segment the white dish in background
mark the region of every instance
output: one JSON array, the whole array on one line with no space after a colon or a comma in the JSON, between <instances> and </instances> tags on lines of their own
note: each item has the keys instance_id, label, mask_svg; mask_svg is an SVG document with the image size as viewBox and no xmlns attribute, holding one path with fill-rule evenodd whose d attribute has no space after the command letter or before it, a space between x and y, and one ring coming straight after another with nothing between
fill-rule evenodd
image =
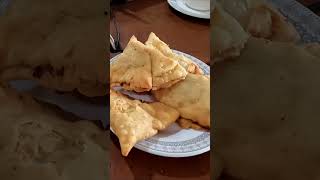
<instances>
[{"instance_id":1,"label":"white dish in background","mask_svg":"<svg viewBox=\"0 0 320 180\"><path fill-rule=\"evenodd\" d=\"M185 0L185 4L190 8L198 11L210 11L210 0Z\"/></svg>"},{"instance_id":2,"label":"white dish in background","mask_svg":"<svg viewBox=\"0 0 320 180\"><path fill-rule=\"evenodd\" d=\"M202 131L190 129L182 129L177 123L173 123L170 127L154 136L148 139L138 142L134 147L145 152L156 155L166 157L188 157L198 155L210 151L210 132L206 131ZM195 62L202 69L205 74L210 74L210 67L198 59L194 57L184 53L178 51L174 51L175 53L183 55L189 58ZM146 100L151 103L153 98L148 95L138 95L132 92L125 91L125 94L131 97L136 98L142 100ZM117 56L110 60L110 64L116 61Z\"/></svg>"},{"instance_id":3,"label":"white dish in background","mask_svg":"<svg viewBox=\"0 0 320 180\"><path fill-rule=\"evenodd\" d=\"M169 5L176 10L184 14L195 17L205 19L210 19L210 0L168 0Z\"/></svg>"}]
</instances>

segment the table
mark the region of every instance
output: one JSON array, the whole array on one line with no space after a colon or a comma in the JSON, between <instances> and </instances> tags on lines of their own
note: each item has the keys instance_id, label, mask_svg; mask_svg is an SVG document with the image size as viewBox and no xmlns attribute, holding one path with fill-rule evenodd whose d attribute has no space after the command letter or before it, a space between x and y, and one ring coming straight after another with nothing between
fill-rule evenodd
<instances>
[{"instance_id":1,"label":"table","mask_svg":"<svg viewBox=\"0 0 320 180\"><path fill-rule=\"evenodd\" d=\"M128 157L122 157L120 153L117 137L111 133L111 140L109 152L110 152L110 171L109 175L111 180L210 180L210 153L206 153L201 155L187 158L168 158L152 155L141 151L136 149L132 149Z\"/></svg>"},{"instance_id":2,"label":"table","mask_svg":"<svg viewBox=\"0 0 320 180\"><path fill-rule=\"evenodd\" d=\"M179 13L170 8L166 0L135 0L125 4L115 6L112 10L120 29L122 47L125 47L131 36L134 35L142 42L146 41L150 32L154 32L164 41L169 44L171 48L185 52L194 56L209 64L210 54L210 40L209 36L210 28L210 24L209 20L202 20L186 16ZM134 148L126 158L121 155L117 138L110 132L111 139L110 148L110 179L113 180L210 180L210 152L201 155L187 158L168 158L152 155L141 151ZM113 35L115 31L113 23L110 23L110 31ZM111 54L112 58L115 54Z\"/></svg>"},{"instance_id":3,"label":"table","mask_svg":"<svg viewBox=\"0 0 320 180\"><path fill-rule=\"evenodd\" d=\"M150 32L154 32L158 37L168 44L171 48L179 50L194 56L206 63L209 64L210 60L210 40L209 36L210 28L210 21L190 17L177 12L169 6L166 0L134 0L134 1L121 5L114 6L112 10L116 18L116 21L119 27L119 31L121 35L121 45L125 46L133 34L142 42L146 41ZM110 21L110 30L111 34L115 34L115 25Z\"/></svg>"}]
</instances>

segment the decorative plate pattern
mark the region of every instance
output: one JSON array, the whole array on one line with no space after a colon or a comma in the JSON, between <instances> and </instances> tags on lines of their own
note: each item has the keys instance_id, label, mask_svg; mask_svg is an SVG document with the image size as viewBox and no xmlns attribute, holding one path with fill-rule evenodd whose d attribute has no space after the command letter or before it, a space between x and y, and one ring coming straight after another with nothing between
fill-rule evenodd
<instances>
[{"instance_id":1,"label":"decorative plate pattern","mask_svg":"<svg viewBox=\"0 0 320 180\"><path fill-rule=\"evenodd\" d=\"M176 10L184 14L194 17L205 19L210 19L210 11L199 11L191 8L186 4L185 0L168 0L169 5Z\"/></svg>"},{"instance_id":2,"label":"decorative plate pattern","mask_svg":"<svg viewBox=\"0 0 320 180\"><path fill-rule=\"evenodd\" d=\"M177 124L175 123L169 127L169 128L150 138L140 142L135 145L135 148L139 149L146 152L156 155L168 157L188 157L198 155L210 151L210 133L206 131L199 131L191 129L183 129ZM176 53L187 57L193 61L202 69L205 74L210 74L210 67L204 63L200 60L192 56L182 52L176 50L172 50ZM116 56L110 60L110 64L116 61L117 56Z\"/></svg>"},{"instance_id":3,"label":"decorative plate pattern","mask_svg":"<svg viewBox=\"0 0 320 180\"><path fill-rule=\"evenodd\" d=\"M272 3L279 9L284 16L288 18L288 21L292 23L294 25L301 36L302 40L302 42L320 42L320 17L295 0L268 0Z\"/></svg>"}]
</instances>

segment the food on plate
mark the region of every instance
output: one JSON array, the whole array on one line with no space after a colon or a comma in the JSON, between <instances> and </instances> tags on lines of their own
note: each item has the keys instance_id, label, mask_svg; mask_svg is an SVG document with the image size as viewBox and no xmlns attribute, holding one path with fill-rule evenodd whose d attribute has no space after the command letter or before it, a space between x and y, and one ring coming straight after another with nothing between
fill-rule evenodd
<instances>
[{"instance_id":1,"label":"food on plate","mask_svg":"<svg viewBox=\"0 0 320 180\"><path fill-rule=\"evenodd\" d=\"M54 4L48 0L40 1L33 0L25 4L20 1L11 1L8 11L5 16L1 17L0 30L0 77L2 81L6 81L19 79L29 79L37 81L44 86L61 91L71 91L76 90L86 96L103 96L108 93L107 89L108 71L105 50L105 40L100 37L105 37L105 30L106 26L104 14L99 15L94 13L94 9L100 12L101 7L95 6L96 4L100 5L102 1L93 3L87 7L83 11L79 11L68 3L60 1ZM81 0L76 7L85 2Z\"/></svg>"},{"instance_id":2,"label":"food on plate","mask_svg":"<svg viewBox=\"0 0 320 180\"><path fill-rule=\"evenodd\" d=\"M111 90L110 95L110 121L111 127L114 132L118 138L120 142L121 150L123 156L128 156L129 152L137 142L153 136L157 134L159 130L163 130L177 120L179 113L174 109L164 105L165 104L157 103L146 104L136 100L132 100L125 96L120 93Z\"/></svg>"},{"instance_id":3,"label":"food on plate","mask_svg":"<svg viewBox=\"0 0 320 180\"><path fill-rule=\"evenodd\" d=\"M173 57L173 52L168 45L157 37L155 33L151 32L149 35L149 36L146 42L144 43L148 46L149 46L153 47L157 49L166 56L169 57Z\"/></svg>"},{"instance_id":4,"label":"food on plate","mask_svg":"<svg viewBox=\"0 0 320 180\"><path fill-rule=\"evenodd\" d=\"M53 180L66 178L71 179L104 179L108 178L107 171L108 166L107 161L107 151L108 137L105 131L101 130L92 123L88 121L76 121L72 122L58 109L53 110L38 103L28 96L14 93L13 90L1 85L0 90L0 112L1 116L0 127L0 170L2 179L38 179L40 174L41 179Z\"/></svg>"},{"instance_id":5,"label":"food on plate","mask_svg":"<svg viewBox=\"0 0 320 180\"><path fill-rule=\"evenodd\" d=\"M263 0L241 0L237 1L233 0L217 0L225 10L228 13L236 19L242 26L246 30L253 36L256 37L264 38L275 41L288 42L296 42L301 39L298 33L292 24L287 21L286 17L283 16L277 9L267 2Z\"/></svg>"},{"instance_id":6,"label":"food on plate","mask_svg":"<svg viewBox=\"0 0 320 180\"><path fill-rule=\"evenodd\" d=\"M127 156L136 143L156 135L160 131L165 130L179 119L180 116L188 119L180 119L179 122L182 127L203 130L202 127L210 128L210 103L210 80L209 76L203 74L199 67L189 59L174 53L170 48L153 33L150 33L148 41L144 44L140 42L133 35L123 53L116 57L115 61L111 63L110 79L111 87L120 91L110 90L110 108L111 114L110 119L111 129L118 138L120 143L122 156ZM152 103L144 103L139 100L131 99L127 96L137 98L147 94L151 96L150 91L157 95L157 101L152 100ZM117 86L121 86L119 90Z\"/></svg>"},{"instance_id":7,"label":"food on plate","mask_svg":"<svg viewBox=\"0 0 320 180\"><path fill-rule=\"evenodd\" d=\"M214 149L221 157L224 166L223 173L237 179L253 180L276 179L317 179L320 175L317 169L320 147L320 142L316 137L320 137L319 128L320 124L319 120L320 114L319 108L320 102L319 92L320 88L320 58L311 54L302 47L291 43L272 42L262 39L250 38L245 49L240 56L232 61L227 61L215 64L214 92L215 96L212 103L217 104L214 115L215 123L213 128L215 145Z\"/></svg>"},{"instance_id":8,"label":"food on plate","mask_svg":"<svg viewBox=\"0 0 320 180\"><path fill-rule=\"evenodd\" d=\"M165 56L158 50L152 47L149 47L148 50L150 57L151 61L152 77L152 90L156 90L169 87L185 78L187 74L187 72L178 62L171 58Z\"/></svg>"},{"instance_id":9,"label":"food on plate","mask_svg":"<svg viewBox=\"0 0 320 180\"><path fill-rule=\"evenodd\" d=\"M188 73L197 74L204 74L200 67L195 63L191 60L185 56L184 55L174 54L174 59L178 61L181 66L185 68L185 69Z\"/></svg>"},{"instance_id":10,"label":"food on plate","mask_svg":"<svg viewBox=\"0 0 320 180\"><path fill-rule=\"evenodd\" d=\"M178 110L181 117L191 120L206 128L210 128L210 76L192 74L188 74L185 80L181 81L174 85L169 88L153 91L152 92L157 100L165 104Z\"/></svg>"},{"instance_id":11,"label":"food on plate","mask_svg":"<svg viewBox=\"0 0 320 180\"><path fill-rule=\"evenodd\" d=\"M211 23L212 27L211 32L211 38L212 48L211 53L213 57L213 61L216 62L235 57L239 56L241 51L245 46L246 43L249 36L244 30L240 24L230 15L226 12L224 10L218 3L213 12L213 19Z\"/></svg>"},{"instance_id":12,"label":"food on plate","mask_svg":"<svg viewBox=\"0 0 320 180\"><path fill-rule=\"evenodd\" d=\"M121 86L127 90L132 90L138 92L143 92L147 91L160 89L169 87L185 78L187 71L175 60L162 54L159 50L153 47L147 46L137 40L133 35L123 53L118 56L116 62L112 63L110 68L111 80L111 86Z\"/></svg>"},{"instance_id":13,"label":"food on plate","mask_svg":"<svg viewBox=\"0 0 320 180\"><path fill-rule=\"evenodd\" d=\"M138 41L134 35L130 40L127 46L122 54L117 57L117 62L111 63L110 68L110 78L111 86L121 86L127 90L133 90L139 92L150 91L152 88L152 73L151 66L152 68L151 62L150 55L145 45Z\"/></svg>"},{"instance_id":14,"label":"food on plate","mask_svg":"<svg viewBox=\"0 0 320 180\"><path fill-rule=\"evenodd\" d=\"M197 130L201 130L205 129L203 128L202 127L191 120L182 118L181 118L177 120L177 122L180 126L181 128L186 129L193 129Z\"/></svg>"},{"instance_id":15,"label":"food on plate","mask_svg":"<svg viewBox=\"0 0 320 180\"><path fill-rule=\"evenodd\" d=\"M154 117L153 123L153 127L157 129L158 130L163 130L170 126L173 123L178 119L180 115L178 111L174 109L159 102L156 102L152 103L141 103L140 106L143 109L153 117Z\"/></svg>"},{"instance_id":16,"label":"food on plate","mask_svg":"<svg viewBox=\"0 0 320 180\"><path fill-rule=\"evenodd\" d=\"M161 40L160 40L152 31L149 36L147 41L144 43L148 46L149 46L153 47L157 49L166 56L171 58L179 63L187 72L195 74L203 74L202 70L200 69L198 65L193 62L193 61L186 57L185 56L174 53L166 43Z\"/></svg>"},{"instance_id":17,"label":"food on plate","mask_svg":"<svg viewBox=\"0 0 320 180\"><path fill-rule=\"evenodd\" d=\"M261 5L263 6L256 7L251 13L247 28L248 32L250 32L253 36L258 37L269 39L273 41L288 42L296 42L300 40L300 36L294 27L291 23L287 22L286 18L279 12L276 9L269 5Z\"/></svg>"},{"instance_id":18,"label":"food on plate","mask_svg":"<svg viewBox=\"0 0 320 180\"><path fill-rule=\"evenodd\" d=\"M121 150L123 156L128 156L129 152L138 141L154 136L158 132L153 126L153 122L154 118L148 113L139 106L139 101L135 100L131 100L123 95L113 91L110 91L110 123L111 127L115 134L118 138L120 142Z\"/></svg>"},{"instance_id":19,"label":"food on plate","mask_svg":"<svg viewBox=\"0 0 320 180\"><path fill-rule=\"evenodd\" d=\"M271 36L272 34L272 16L270 12L267 8L263 7L259 7L255 9L252 12L248 22L247 29L251 34L252 35L256 37L262 37L266 38Z\"/></svg>"}]
</instances>

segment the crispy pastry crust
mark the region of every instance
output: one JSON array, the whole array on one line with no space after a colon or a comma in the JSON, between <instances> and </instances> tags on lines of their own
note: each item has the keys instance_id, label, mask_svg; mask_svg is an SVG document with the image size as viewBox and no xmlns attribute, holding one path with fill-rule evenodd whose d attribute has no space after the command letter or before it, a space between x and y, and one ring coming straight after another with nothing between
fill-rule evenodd
<instances>
[{"instance_id":1,"label":"crispy pastry crust","mask_svg":"<svg viewBox=\"0 0 320 180\"><path fill-rule=\"evenodd\" d=\"M164 55L167 57L171 58L179 63L188 73L199 74L203 74L203 73L200 67L191 60L184 56L180 55L174 53L166 43L161 40L152 32L151 32L149 36L147 41L145 43L147 46L152 47L158 50Z\"/></svg>"},{"instance_id":2,"label":"crispy pastry crust","mask_svg":"<svg viewBox=\"0 0 320 180\"><path fill-rule=\"evenodd\" d=\"M127 46L122 54L118 57L116 61L110 65L110 74L111 86L116 86L120 85L127 90L133 90L137 92L141 92L148 91L152 89L152 78L151 63L150 56L145 46L140 42L133 36L130 40Z\"/></svg>"},{"instance_id":3,"label":"crispy pastry crust","mask_svg":"<svg viewBox=\"0 0 320 180\"><path fill-rule=\"evenodd\" d=\"M121 151L123 156L127 156L135 144L139 141L153 136L158 133L158 130L163 130L176 121L179 116L178 111L170 107L158 102L149 104L141 102L137 100L132 100L121 94L117 92L110 90L110 96L111 128L119 139L121 147Z\"/></svg>"},{"instance_id":4,"label":"crispy pastry crust","mask_svg":"<svg viewBox=\"0 0 320 180\"><path fill-rule=\"evenodd\" d=\"M156 91L151 91L155 96L157 100L167 105L176 109L180 112L181 117L192 120L196 122L202 126L210 128L210 80L209 76L190 74L188 74L185 80L182 81L169 88Z\"/></svg>"}]
</instances>

